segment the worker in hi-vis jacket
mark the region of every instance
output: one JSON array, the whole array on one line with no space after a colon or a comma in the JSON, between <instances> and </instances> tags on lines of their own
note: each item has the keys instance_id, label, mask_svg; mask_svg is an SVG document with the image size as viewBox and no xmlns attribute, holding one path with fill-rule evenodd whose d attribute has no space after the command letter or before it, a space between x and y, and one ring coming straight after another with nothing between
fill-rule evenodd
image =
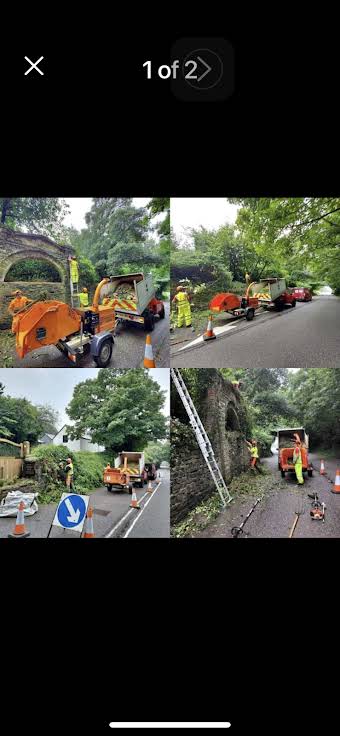
<instances>
[{"instance_id":1,"label":"worker in hi-vis jacket","mask_svg":"<svg viewBox=\"0 0 340 736\"><path fill-rule=\"evenodd\" d=\"M251 442L247 441L246 440L248 448L248 449L250 453L250 464L252 469L258 469L257 466L259 455L257 444L257 442L254 438Z\"/></svg>"},{"instance_id":2,"label":"worker in hi-vis jacket","mask_svg":"<svg viewBox=\"0 0 340 736\"><path fill-rule=\"evenodd\" d=\"M9 313L13 316L20 310L22 309L32 302L32 300L25 296L21 290L16 290L11 294L15 297L10 303L8 309Z\"/></svg>"},{"instance_id":3,"label":"worker in hi-vis jacket","mask_svg":"<svg viewBox=\"0 0 340 736\"><path fill-rule=\"evenodd\" d=\"M302 472L303 465L302 461L301 442L300 438L295 434L294 443L295 445L293 453L293 462L298 485L304 484L303 471Z\"/></svg>"},{"instance_id":4,"label":"worker in hi-vis jacket","mask_svg":"<svg viewBox=\"0 0 340 736\"><path fill-rule=\"evenodd\" d=\"M85 286L79 294L79 298L80 306L81 308L85 308L89 306L88 290Z\"/></svg>"},{"instance_id":5,"label":"worker in hi-vis jacket","mask_svg":"<svg viewBox=\"0 0 340 736\"><path fill-rule=\"evenodd\" d=\"M177 317L177 327L182 327L185 323L186 328L191 326L191 308L190 303L189 296L183 286L178 286L176 290L177 292L172 301L172 303L176 304L178 312Z\"/></svg>"},{"instance_id":6,"label":"worker in hi-vis jacket","mask_svg":"<svg viewBox=\"0 0 340 736\"><path fill-rule=\"evenodd\" d=\"M69 260L70 270L70 274L71 280L73 284L78 284L79 280L79 273L78 264L77 260L75 256L71 256Z\"/></svg>"}]
</instances>

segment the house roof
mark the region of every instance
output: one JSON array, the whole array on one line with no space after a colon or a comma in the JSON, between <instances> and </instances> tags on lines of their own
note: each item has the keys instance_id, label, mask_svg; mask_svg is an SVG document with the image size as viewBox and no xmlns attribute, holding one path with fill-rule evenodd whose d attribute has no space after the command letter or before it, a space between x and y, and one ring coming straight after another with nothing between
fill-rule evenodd
<instances>
[{"instance_id":1,"label":"house roof","mask_svg":"<svg viewBox=\"0 0 340 736\"><path fill-rule=\"evenodd\" d=\"M53 439L59 434L66 428L66 427L65 423L61 428L62 429L58 430L54 436L52 436L52 440ZM92 442L91 438L89 436L83 435L79 438L76 439L85 439L91 442Z\"/></svg>"}]
</instances>

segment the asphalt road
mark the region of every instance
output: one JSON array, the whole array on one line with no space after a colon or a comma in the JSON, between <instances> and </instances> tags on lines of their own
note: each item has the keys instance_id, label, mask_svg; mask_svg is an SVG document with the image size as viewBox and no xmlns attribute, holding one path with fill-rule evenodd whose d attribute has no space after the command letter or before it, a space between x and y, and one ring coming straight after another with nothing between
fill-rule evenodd
<instances>
[{"instance_id":1,"label":"asphalt road","mask_svg":"<svg viewBox=\"0 0 340 736\"><path fill-rule=\"evenodd\" d=\"M130 507L131 497L127 492L117 492L111 493L104 487L95 490L90 496L90 504L94 510L93 520L95 537L102 537L112 538L133 536L138 537L169 537L169 470L161 470L162 476L160 485L158 479L152 483L153 492L148 494L146 485L143 489L135 488L136 493L141 509L137 510ZM56 504L40 505L38 500L39 511L31 517L25 516L25 524L32 538L59 538L63 539L70 538L76 539L80 537L79 533L56 527L50 529L56 510ZM12 531L15 524L15 517L0 517L0 538L5 538Z\"/></svg>"},{"instance_id":2,"label":"asphalt road","mask_svg":"<svg viewBox=\"0 0 340 736\"><path fill-rule=\"evenodd\" d=\"M170 534L170 471L161 469L161 483L159 487L150 497L147 501L142 512L140 512L133 526L129 527L124 536L132 538L169 538Z\"/></svg>"},{"instance_id":3,"label":"asphalt road","mask_svg":"<svg viewBox=\"0 0 340 736\"><path fill-rule=\"evenodd\" d=\"M294 309L288 307L281 312L269 311L257 315L253 321L248 323L243 319L237 322L230 331L214 340L196 347L179 351L180 345L173 348L171 355L171 365L175 367L243 367L247 368L264 367L340 367L340 299L334 296L314 297L312 302L298 303Z\"/></svg>"},{"instance_id":4,"label":"asphalt road","mask_svg":"<svg viewBox=\"0 0 340 736\"><path fill-rule=\"evenodd\" d=\"M319 475L321 455L308 454L314 466L313 477L307 477L303 486L296 486L295 474L288 474L284 480L277 468L277 455L263 461L272 474L272 482L271 487L246 523L244 530L250 538L288 538L295 518L295 511L301 512L294 534L294 538L333 538L340 537L340 494L334 494L330 491L334 482L336 469L340 464L340 460L325 460L327 476ZM257 498L253 495L246 495L235 499L218 517L212 524L196 536L208 538L220 537L231 538L231 527L240 525ZM311 520L310 513L312 500L307 495L317 492L320 502L326 504L325 522Z\"/></svg>"},{"instance_id":5,"label":"asphalt road","mask_svg":"<svg viewBox=\"0 0 340 736\"><path fill-rule=\"evenodd\" d=\"M138 368L143 366L146 335L142 326L131 323L126 323L117 327L110 367L123 368ZM70 361L54 346L48 346L39 349L28 354L21 360L15 355L12 366L18 368L50 368L75 368L74 364ZM169 367L170 360L169 355L170 351L169 342L169 303L165 301L165 318L161 320L156 319L154 330L151 334L154 358L157 367ZM90 354L83 357L79 367L97 367Z\"/></svg>"}]
</instances>

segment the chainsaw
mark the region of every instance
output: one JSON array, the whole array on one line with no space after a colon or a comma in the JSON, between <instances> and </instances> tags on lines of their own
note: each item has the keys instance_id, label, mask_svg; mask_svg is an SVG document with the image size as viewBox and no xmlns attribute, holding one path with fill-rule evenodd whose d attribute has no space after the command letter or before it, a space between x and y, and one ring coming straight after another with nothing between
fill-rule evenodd
<instances>
[{"instance_id":1,"label":"chainsaw","mask_svg":"<svg viewBox=\"0 0 340 736\"><path fill-rule=\"evenodd\" d=\"M312 507L310 513L312 520L317 520L325 522L325 512L326 506L324 502L320 502L316 492L313 494L308 494L309 498L311 498L313 502L312 503Z\"/></svg>"}]
</instances>

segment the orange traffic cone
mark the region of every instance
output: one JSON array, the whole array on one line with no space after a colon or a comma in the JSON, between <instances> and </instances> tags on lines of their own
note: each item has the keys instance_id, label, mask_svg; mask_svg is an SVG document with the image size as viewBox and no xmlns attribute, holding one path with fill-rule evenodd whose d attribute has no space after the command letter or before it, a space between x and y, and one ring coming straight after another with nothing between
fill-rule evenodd
<instances>
[{"instance_id":1,"label":"orange traffic cone","mask_svg":"<svg viewBox=\"0 0 340 736\"><path fill-rule=\"evenodd\" d=\"M210 314L208 321L207 329L203 336L203 339L206 341L214 339L216 339L216 336L213 330L212 323L212 317Z\"/></svg>"},{"instance_id":2,"label":"orange traffic cone","mask_svg":"<svg viewBox=\"0 0 340 736\"><path fill-rule=\"evenodd\" d=\"M153 491L153 489L151 479L148 484L147 492L150 493L154 492Z\"/></svg>"},{"instance_id":3,"label":"orange traffic cone","mask_svg":"<svg viewBox=\"0 0 340 736\"><path fill-rule=\"evenodd\" d=\"M22 500L19 504L15 526L13 532L7 535L10 538L25 538L30 536L30 533L26 529L24 518L24 512L25 506Z\"/></svg>"},{"instance_id":4,"label":"orange traffic cone","mask_svg":"<svg viewBox=\"0 0 340 736\"><path fill-rule=\"evenodd\" d=\"M337 468L336 473L335 482L332 489L330 490L334 493L340 493L340 470L338 469Z\"/></svg>"},{"instance_id":5,"label":"orange traffic cone","mask_svg":"<svg viewBox=\"0 0 340 736\"><path fill-rule=\"evenodd\" d=\"M135 490L133 490L132 493L132 499L130 505L130 507L138 509L140 509L140 506L138 502L137 497Z\"/></svg>"},{"instance_id":6,"label":"orange traffic cone","mask_svg":"<svg viewBox=\"0 0 340 736\"><path fill-rule=\"evenodd\" d=\"M145 352L144 363L144 367L147 368L154 368L156 367L155 362L153 356L152 344L150 335L148 334L146 338Z\"/></svg>"},{"instance_id":7,"label":"orange traffic cone","mask_svg":"<svg viewBox=\"0 0 340 736\"><path fill-rule=\"evenodd\" d=\"M85 532L83 536L83 538L94 538L95 536L94 532L93 519L93 508L89 506L87 512L86 520L85 525Z\"/></svg>"},{"instance_id":8,"label":"orange traffic cone","mask_svg":"<svg viewBox=\"0 0 340 736\"><path fill-rule=\"evenodd\" d=\"M325 470L324 461L322 458L320 468L320 473L321 475L325 474Z\"/></svg>"}]
</instances>

